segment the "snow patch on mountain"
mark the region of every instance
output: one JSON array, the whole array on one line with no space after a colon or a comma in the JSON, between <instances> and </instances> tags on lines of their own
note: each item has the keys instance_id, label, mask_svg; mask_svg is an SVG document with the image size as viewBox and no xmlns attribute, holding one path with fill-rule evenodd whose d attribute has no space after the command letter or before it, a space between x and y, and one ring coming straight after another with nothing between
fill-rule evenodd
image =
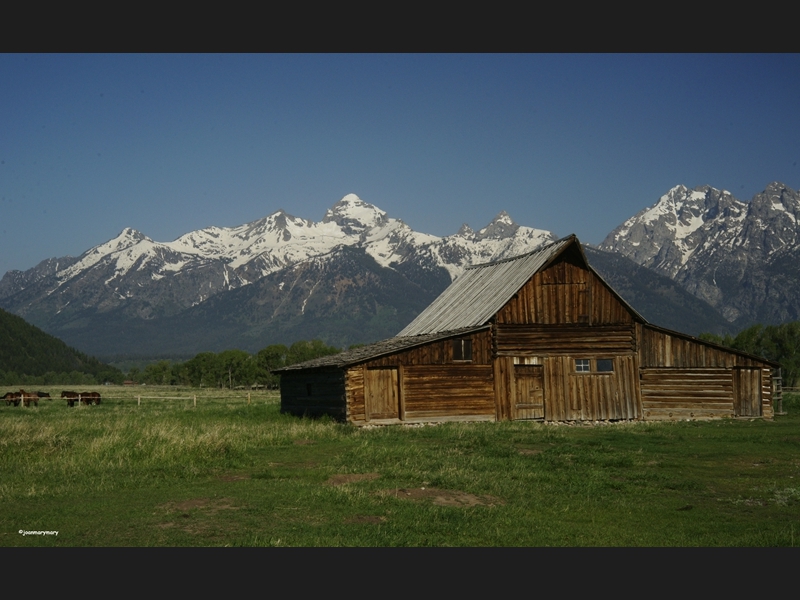
<instances>
[{"instance_id":1,"label":"snow patch on mountain","mask_svg":"<svg viewBox=\"0 0 800 600\"><path fill-rule=\"evenodd\" d=\"M500 212L487 226L475 231L464 223L456 234L442 238L414 231L406 224L353 194L347 194L327 211L320 223L296 217L281 209L266 217L235 227L213 226L190 232L171 242L157 242L132 228L126 228L115 238L90 249L76 259L66 259L47 261L31 271L8 273L0 283L2 297L9 298L32 285L37 286L20 311L31 310L35 303L58 290L51 300L54 314L79 297L84 307L95 305L107 311L123 299L137 298L140 318L151 318L162 302L171 312L199 304L220 292L245 286L283 269L318 257L329 256L339 248L348 246L361 248L381 266L395 269L407 262L412 269L446 269L452 279L456 277L468 266L527 252L556 238L551 232L520 226L505 212Z\"/></svg>"}]
</instances>

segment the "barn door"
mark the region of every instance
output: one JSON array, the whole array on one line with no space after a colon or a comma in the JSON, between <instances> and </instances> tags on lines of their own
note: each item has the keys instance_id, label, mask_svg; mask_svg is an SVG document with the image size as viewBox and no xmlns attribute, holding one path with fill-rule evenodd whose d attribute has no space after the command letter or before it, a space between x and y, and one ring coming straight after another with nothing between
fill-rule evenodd
<instances>
[{"instance_id":1,"label":"barn door","mask_svg":"<svg viewBox=\"0 0 800 600\"><path fill-rule=\"evenodd\" d=\"M740 368L733 371L734 377L734 408L735 416L754 417L758 417L762 416L762 403L761 368Z\"/></svg>"},{"instance_id":2,"label":"barn door","mask_svg":"<svg viewBox=\"0 0 800 600\"><path fill-rule=\"evenodd\" d=\"M397 368L377 368L365 370L365 407L367 420L400 419L399 388L399 376Z\"/></svg>"},{"instance_id":3,"label":"barn door","mask_svg":"<svg viewBox=\"0 0 800 600\"><path fill-rule=\"evenodd\" d=\"M519 365L514 365L515 392L514 397L514 404L511 417L516 420L533 419L544 419L544 378L542 365Z\"/></svg>"}]
</instances>

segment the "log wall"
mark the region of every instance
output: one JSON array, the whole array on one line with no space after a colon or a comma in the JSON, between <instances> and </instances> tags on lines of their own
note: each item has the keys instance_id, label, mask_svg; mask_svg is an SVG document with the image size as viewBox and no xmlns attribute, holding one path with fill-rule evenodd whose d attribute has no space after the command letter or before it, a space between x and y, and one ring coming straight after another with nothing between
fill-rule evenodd
<instances>
[{"instance_id":1,"label":"log wall","mask_svg":"<svg viewBox=\"0 0 800 600\"><path fill-rule=\"evenodd\" d=\"M448 420L495 420L494 388L492 378L491 333L488 329L465 336L437 341L390 355L377 358L346 369L347 421L362 425L376 421L368 416L365 388L365 373L372 369L397 367L398 371L400 415L399 420L405 422ZM453 339L470 339L472 344L472 361L453 361Z\"/></svg>"},{"instance_id":2,"label":"log wall","mask_svg":"<svg viewBox=\"0 0 800 600\"><path fill-rule=\"evenodd\" d=\"M641 389L644 420L678 420L708 418L734 417L733 370L724 368L642 368L641 373Z\"/></svg>"},{"instance_id":3,"label":"log wall","mask_svg":"<svg viewBox=\"0 0 800 600\"><path fill-rule=\"evenodd\" d=\"M495 351L497 355L530 356L540 356L550 354L574 354L588 351L591 355L608 354L630 354L636 351L635 328L631 325L603 326L579 326L575 325L553 326L505 324L497 324L495 336Z\"/></svg>"},{"instance_id":4,"label":"log wall","mask_svg":"<svg viewBox=\"0 0 800 600\"><path fill-rule=\"evenodd\" d=\"M400 401L400 421L409 423L418 422L454 420L495 420L494 390L491 365L452 364L448 365L430 365L400 366L398 370ZM362 364L347 369L347 392L349 399L347 420L355 424L362 425L378 422L367 418L365 382L372 378L363 376L372 370Z\"/></svg>"},{"instance_id":5,"label":"log wall","mask_svg":"<svg viewBox=\"0 0 800 600\"><path fill-rule=\"evenodd\" d=\"M281 412L301 416L317 416L328 415L339 420L345 420L347 415L346 397L344 372L340 369L330 369L329 370L286 372L281 374Z\"/></svg>"},{"instance_id":6,"label":"log wall","mask_svg":"<svg viewBox=\"0 0 800 600\"><path fill-rule=\"evenodd\" d=\"M641 383L644 418L648 420L667 420L748 416L773 418L771 368L755 358L747 356L684 336L637 323Z\"/></svg>"}]
</instances>

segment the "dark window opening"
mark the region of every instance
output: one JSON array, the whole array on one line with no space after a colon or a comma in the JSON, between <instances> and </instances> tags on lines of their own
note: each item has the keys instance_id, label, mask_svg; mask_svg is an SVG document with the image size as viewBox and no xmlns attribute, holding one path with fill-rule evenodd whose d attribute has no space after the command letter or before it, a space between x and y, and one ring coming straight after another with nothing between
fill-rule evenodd
<instances>
[{"instance_id":1,"label":"dark window opening","mask_svg":"<svg viewBox=\"0 0 800 600\"><path fill-rule=\"evenodd\" d=\"M453 361L472 361L472 354L471 339L457 339L453 341Z\"/></svg>"},{"instance_id":2,"label":"dark window opening","mask_svg":"<svg viewBox=\"0 0 800 600\"><path fill-rule=\"evenodd\" d=\"M597 364L596 368L597 372L614 372L613 363L613 359L597 359Z\"/></svg>"},{"instance_id":3,"label":"dark window opening","mask_svg":"<svg viewBox=\"0 0 800 600\"><path fill-rule=\"evenodd\" d=\"M307 391L307 395L310 396L312 395L312 384L308 383L306 387Z\"/></svg>"}]
</instances>

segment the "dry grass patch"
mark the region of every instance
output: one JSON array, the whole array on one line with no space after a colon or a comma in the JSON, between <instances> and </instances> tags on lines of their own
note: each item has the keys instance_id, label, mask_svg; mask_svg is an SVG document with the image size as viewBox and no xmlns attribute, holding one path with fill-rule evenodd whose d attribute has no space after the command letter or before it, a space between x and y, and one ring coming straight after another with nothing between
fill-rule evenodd
<instances>
[{"instance_id":1,"label":"dry grass patch","mask_svg":"<svg viewBox=\"0 0 800 600\"><path fill-rule=\"evenodd\" d=\"M345 520L344 523L347 524L380 524L386 522L387 518L383 516L360 515L356 515Z\"/></svg>"},{"instance_id":2,"label":"dry grass patch","mask_svg":"<svg viewBox=\"0 0 800 600\"><path fill-rule=\"evenodd\" d=\"M360 481L367 481L376 479L380 477L380 473L364 473L360 474L339 474L331 476L325 483L327 485L336 486L359 482Z\"/></svg>"},{"instance_id":3,"label":"dry grass patch","mask_svg":"<svg viewBox=\"0 0 800 600\"><path fill-rule=\"evenodd\" d=\"M251 478L249 474L224 474L218 477L219 480L225 482L233 482L238 481L247 480Z\"/></svg>"},{"instance_id":4,"label":"dry grass patch","mask_svg":"<svg viewBox=\"0 0 800 600\"><path fill-rule=\"evenodd\" d=\"M520 455L528 456L541 454L544 451L539 449L533 449L523 448L518 450L518 451Z\"/></svg>"},{"instance_id":5,"label":"dry grass patch","mask_svg":"<svg viewBox=\"0 0 800 600\"><path fill-rule=\"evenodd\" d=\"M424 488L401 488L394 490L384 490L381 494L392 496L399 498L415 500L426 500L430 499L434 505L454 507L493 506L503 505L505 503L501 499L488 495L476 495L465 492L454 490L450 490L422 487Z\"/></svg>"}]
</instances>

